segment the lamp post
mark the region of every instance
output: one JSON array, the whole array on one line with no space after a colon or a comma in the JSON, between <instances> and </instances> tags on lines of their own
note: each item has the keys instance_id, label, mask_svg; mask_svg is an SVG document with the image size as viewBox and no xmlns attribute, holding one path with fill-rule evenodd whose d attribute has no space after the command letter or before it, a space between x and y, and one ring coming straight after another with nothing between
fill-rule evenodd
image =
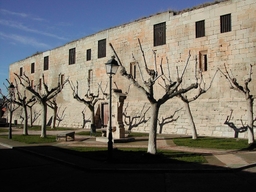
<instances>
[{"instance_id":1,"label":"lamp post","mask_svg":"<svg viewBox=\"0 0 256 192\"><path fill-rule=\"evenodd\" d=\"M12 115L13 111L12 106L13 98L15 86L14 86L12 82L8 88L10 99L10 103L9 110L10 114L9 125L9 130L8 139L12 139Z\"/></svg>"},{"instance_id":2,"label":"lamp post","mask_svg":"<svg viewBox=\"0 0 256 192\"><path fill-rule=\"evenodd\" d=\"M112 56L110 60L107 61L107 63L105 63L106 68L106 72L109 76L109 83L110 81L109 90L109 124L108 141L108 158L111 159L112 157L113 146L112 135L112 75L115 75L117 71L119 66L117 61L115 60L115 56Z\"/></svg>"}]
</instances>

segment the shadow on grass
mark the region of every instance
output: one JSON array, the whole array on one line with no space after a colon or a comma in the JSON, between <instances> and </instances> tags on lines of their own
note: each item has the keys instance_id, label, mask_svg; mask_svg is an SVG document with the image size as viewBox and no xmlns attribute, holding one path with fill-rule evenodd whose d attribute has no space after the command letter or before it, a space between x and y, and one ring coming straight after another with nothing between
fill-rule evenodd
<instances>
[{"instance_id":1,"label":"shadow on grass","mask_svg":"<svg viewBox=\"0 0 256 192\"><path fill-rule=\"evenodd\" d=\"M112 162L124 164L175 164L180 163L178 164L185 163L205 163L207 162L205 158L200 154L190 153L184 152L164 151L159 151L157 154L153 155L146 152L146 149L143 148L137 149L121 148L123 149L114 148L112 152L113 156L112 157ZM91 148L77 147L73 147L71 148L65 149L61 148L60 150L80 156L100 162L104 162L107 160L108 154L108 150L105 148Z\"/></svg>"},{"instance_id":2,"label":"shadow on grass","mask_svg":"<svg viewBox=\"0 0 256 192\"><path fill-rule=\"evenodd\" d=\"M108 158L108 152L106 148L94 150L80 151L67 148L61 148L54 146L47 146L36 146L20 147L16 147L16 149L24 151L40 156L40 157L77 167L80 169L92 170L95 168L101 170L105 170L105 168L112 168L116 171L116 167L123 168L126 170L133 170L137 168L140 170L150 169L149 170L159 169L162 170L178 170L180 169L184 171L191 170L197 171L206 170L226 170L230 171L231 170L221 166L210 165L204 162L205 160L203 156L202 157L203 159L196 154L191 153L175 152L169 153L164 151L157 154L153 155L146 153L146 149L139 149L136 151L123 150L117 149L113 149L113 156L110 161ZM199 158L199 161L195 160L195 159Z\"/></svg>"}]
</instances>

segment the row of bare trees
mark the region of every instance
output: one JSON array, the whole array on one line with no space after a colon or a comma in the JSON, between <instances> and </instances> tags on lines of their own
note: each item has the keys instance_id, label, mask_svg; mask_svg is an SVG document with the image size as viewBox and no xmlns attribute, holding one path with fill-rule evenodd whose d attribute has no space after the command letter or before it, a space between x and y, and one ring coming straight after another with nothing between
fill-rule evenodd
<instances>
[{"instance_id":1,"label":"row of bare trees","mask_svg":"<svg viewBox=\"0 0 256 192\"><path fill-rule=\"evenodd\" d=\"M182 70L176 67L176 77L171 77L171 72L168 59L166 57L167 65L167 74L164 72L162 64L163 59L161 59L161 63L157 67L156 58L156 52L153 52L155 58L154 69L149 69L146 57L139 39L138 42L144 64L144 67L149 78L146 80L142 73L141 66L139 62L140 59L136 59L133 57L139 68L141 83L128 73L111 43L110 45L121 66L120 74L131 82L131 84L139 90L148 100L150 104L150 107L146 109L143 108L138 116L132 117L128 116L126 111L123 113L126 125L128 125L130 130L134 127L146 122L150 120L148 147L147 152L153 154L157 153L157 144L156 140L157 136L157 125L161 127L167 122L178 120L174 118L175 113L169 117L159 119L159 113L160 107L168 101L176 97L180 98L183 103L189 119L192 131L192 138L195 139L198 137L196 127L190 107L190 103L198 98L209 90L218 71L220 71L229 81L232 89L234 89L244 94L247 102L248 120L246 127L248 131L248 143L250 144L254 142L253 126L255 119L253 119L253 97L248 86L251 81L252 71L252 66L251 64L249 78L244 81L244 87L240 85L234 77L233 79L224 64L225 71L217 69L207 88L201 71L197 68L198 64L196 59L194 70L195 77L194 82L189 85L183 84L185 76L189 63L191 55L190 52ZM24 128L23 134L27 135L27 126L28 122L27 107L32 108L36 101L42 106L42 116L41 137L46 137L46 126L47 106L53 109L54 113L52 123L52 127L55 127L56 121L60 121L64 119L57 115L58 106L56 101L56 97L61 91L64 85L68 82L73 92L73 96L77 101L81 102L87 106L91 113L90 117L91 121L91 131L95 132L95 107L96 103L109 95L103 91L99 83L97 93L93 93L91 92L88 78L88 88L87 93L83 96L79 95L79 85L77 81L75 86L68 78L62 83L60 82L61 76L60 74L59 76L57 85L50 90L43 75L43 85L44 91L32 87L30 79L25 74L21 76L15 74L20 84L24 89L23 93L19 90L17 81L15 80L17 92L17 99L15 99L15 103L23 108L24 116ZM155 92L157 84L164 89L163 93L161 97L156 99ZM187 93L193 90L197 90L197 93L192 97L188 99ZM234 124L229 123L231 118L228 118L224 123L228 125L232 128L234 128ZM149 119L145 119L145 114L150 108L151 114ZM27 97L27 91L31 93L31 98ZM100 97L100 89L102 93Z\"/></svg>"},{"instance_id":2,"label":"row of bare trees","mask_svg":"<svg viewBox=\"0 0 256 192\"><path fill-rule=\"evenodd\" d=\"M19 107L21 107L23 112L23 134L28 135L28 118L30 115L30 125L31 127L33 123L33 119L37 118L39 115L32 115L32 107L38 102L41 106L42 116L41 133L40 137L46 137L47 113L47 105L54 110L53 120L52 127L55 127L56 121L61 121L61 117L57 115L58 106L56 102L56 97L61 91L66 83L67 83L68 79L61 83L61 73L59 76L57 86L50 89L45 81L44 75L42 76L43 82L43 91L36 86L32 86L31 82L29 78L26 74L20 75L14 73L17 79L15 77L15 90L14 95L12 98L5 96L0 92L2 96L6 102L6 105L10 114L10 118L9 121L11 125L12 119L12 115L15 110ZM30 112L29 116L28 113L28 108ZM18 86L21 85L22 89ZM9 85L11 84L8 80Z\"/></svg>"},{"instance_id":3,"label":"row of bare trees","mask_svg":"<svg viewBox=\"0 0 256 192\"><path fill-rule=\"evenodd\" d=\"M247 113L248 121L248 144L254 143L253 122L254 124L253 115L253 97L250 93L250 89L248 87L249 82L251 82L251 78L252 70L250 70L249 78L245 82L244 87L240 86L235 79L231 77L228 71L225 66L225 72L223 72L219 69L217 69L208 87L206 89L205 83L203 79L202 71L197 70L197 58L195 65L195 82L183 88L184 74L189 63L189 60L191 56L190 53L181 74L179 74L179 70L176 66L176 79L172 78L171 76L169 64L167 58L167 64L168 74L166 75L163 70L162 63L162 59L159 67L160 71L157 67L156 60L155 58L154 69L149 69L143 49L139 39L138 41L142 55L142 59L144 62L144 67L149 77L146 81L142 74L140 65L138 60L133 57L139 68L142 83L139 83L132 75L128 73L126 69L122 63L116 51L111 43L109 44L118 60L121 66L120 74L132 83L148 100L150 104L151 112L151 117L150 121L148 147L147 152L153 154L157 153L157 144L156 140L157 134L157 124L159 112L160 107L166 102L171 99L175 97L179 97L184 103L185 108L187 112L190 123L192 127L192 138L196 140L197 136L196 125L195 125L190 107L190 102L194 101L209 90L212 84L213 80L219 70L227 79L228 79L233 89L235 89L243 93L245 96L247 103L248 115ZM160 86L164 89L164 93L161 97L157 99L154 94L154 87L156 86L156 82L160 77L165 84ZM193 98L188 98L186 93L192 90L197 90L197 94ZM153 51L154 55L156 53Z\"/></svg>"}]
</instances>

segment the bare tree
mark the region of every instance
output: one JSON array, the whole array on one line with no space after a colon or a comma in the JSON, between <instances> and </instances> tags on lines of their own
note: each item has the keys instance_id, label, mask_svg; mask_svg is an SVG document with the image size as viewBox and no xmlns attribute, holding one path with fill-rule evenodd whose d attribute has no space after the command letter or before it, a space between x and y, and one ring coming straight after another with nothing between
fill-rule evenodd
<instances>
[{"instance_id":1,"label":"bare tree","mask_svg":"<svg viewBox=\"0 0 256 192\"><path fill-rule=\"evenodd\" d=\"M177 77L176 81L172 81L169 74L169 78L166 78L165 83L165 88L164 86L165 93L158 99L155 98L154 93L154 86L159 77L160 77L164 74L159 74L157 70L156 61L154 69L149 69L147 64L145 55L141 45L140 40L138 40L144 61L146 71L150 78L146 82L144 79L141 72L141 76L144 85L140 85L132 75L127 72L125 68L122 64L111 43L110 45L119 61L121 69L120 71L121 75L128 79L132 84L146 96L151 105L151 119L149 130L149 134L148 147L147 152L151 154L157 154L157 145L156 141L157 133L157 123L160 106L170 99L177 96L181 94L189 91L198 87L198 83L194 83L189 86L185 88L179 88L182 82L184 73L187 67L189 62L190 54L183 70L180 76ZM161 72L163 72L161 63Z\"/></svg>"},{"instance_id":2,"label":"bare tree","mask_svg":"<svg viewBox=\"0 0 256 192\"><path fill-rule=\"evenodd\" d=\"M205 93L209 90L216 75L218 71L217 69L210 83L208 88L206 88L206 82L205 84L203 77L202 72L200 69L199 71L195 70L195 78L198 83L197 93L194 97L188 98L186 94L182 93L177 96L183 101L188 117L191 127L192 133L192 139L197 139L198 137L197 131L193 116L191 110L190 106L190 102L192 102L198 99L201 95ZM198 64L197 62L197 58L196 57L195 68L196 69ZM199 73L200 77L198 79L197 73Z\"/></svg>"},{"instance_id":3,"label":"bare tree","mask_svg":"<svg viewBox=\"0 0 256 192\"><path fill-rule=\"evenodd\" d=\"M248 144L253 144L254 142L254 134L253 127L254 129L253 108L253 104L254 98L252 94L250 94L249 83L251 82L252 78L252 67L254 67L250 64L249 76L248 78L244 80L244 86L243 86L237 82L237 79L231 76L227 69L226 65L224 63L224 72L219 69L224 76L229 82L231 87L230 88L235 90L243 94L245 98L246 102L247 110L247 118L248 136Z\"/></svg>"},{"instance_id":4,"label":"bare tree","mask_svg":"<svg viewBox=\"0 0 256 192\"><path fill-rule=\"evenodd\" d=\"M90 118L86 119L85 112L85 107L82 112L80 113L82 113L83 121L82 128L85 128L85 126L87 122L91 122Z\"/></svg>"},{"instance_id":5,"label":"bare tree","mask_svg":"<svg viewBox=\"0 0 256 192\"><path fill-rule=\"evenodd\" d=\"M229 117L228 115L224 123L225 124L227 125L234 130L235 134L234 135L235 138L238 138L238 134L244 132L248 130L248 125L244 125L243 121L241 120L243 119L240 119L242 126L243 127L237 127L234 123L230 121L232 117L233 110L231 110Z\"/></svg>"},{"instance_id":6,"label":"bare tree","mask_svg":"<svg viewBox=\"0 0 256 192\"><path fill-rule=\"evenodd\" d=\"M8 110L10 115L9 116L9 129L8 138L11 139L12 139L12 122L13 112L19 108L19 105L16 105L15 102L16 98L15 97L15 91L11 92L10 91L8 96L4 95L3 94L1 90L0 88L0 93L2 96L4 100L4 102ZM14 85L7 80L9 84L9 85ZM5 86L6 88L8 87L6 86Z\"/></svg>"},{"instance_id":7,"label":"bare tree","mask_svg":"<svg viewBox=\"0 0 256 192\"><path fill-rule=\"evenodd\" d=\"M15 85L17 98L14 102L18 105L21 106L24 114L23 129L23 135L28 135L28 114L27 109L28 105L32 104L30 103L35 103L36 101L35 96L31 96L29 99L26 92L26 90L23 91L23 95L19 89L19 88L16 78L15 80Z\"/></svg>"},{"instance_id":8,"label":"bare tree","mask_svg":"<svg viewBox=\"0 0 256 192\"><path fill-rule=\"evenodd\" d=\"M175 111L174 112L173 114L169 116L164 118L163 116L161 120L159 119L158 118L159 132L161 135L163 128L164 125L171 123L175 121L178 121L176 120L180 117L179 116L176 118L174 118L175 114L180 110L182 109L180 109Z\"/></svg>"},{"instance_id":9,"label":"bare tree","mask_svg":"<svg viewBox=\"0 0 256 192\"><path fill-rule=\"evenodd\" d=\"M4 98L7 97L3 95L1 89L0 90L0 96L1 94L2 98L0 98L0 120L4 114L4 108L6 107L7 103L6 99Z\"/></svg>"},{"instance_id":10,"label":"bare tree","mask_svg":"<svg viewBox=\"0 0 256 192\"><path fill-rule=\"evenodd\" d=\"M57 127L59 127L60 122L64 120L66 107L63 109L61 113L60 114L61 107L59 107L57 112L56 121L58 121Z\"/></svg>"},{"instance_id":11,"label":"bare tree","mask_svg":"<svg viewBox=\"0 0 256 192\"><path fill-rule=\"evenodd\" d=\"M81 102L86 105L89 109L91 113L91 133L94 133L96 131L95 120L95 113L94 115L95 107L96 103L100 100L102 100L105 98L100 98L99 94L99 90L101 85L99 83L99 85L98 89L97 94L91 93L90 88L90 86L89 86L88 87L87 93L84 96L84 98L80 97L78 92L79 88L79 85L77 81L75 87L71 81L69 81L70 86L73 91L73 96L77 101ZM88 85L89 85L89 79L88 77ZM84 120L83 118L83 122L84 124Z\"/></svg>"},{"instance_id":12,"label":"bare tree","mask_svg":"<svg viewBox=\"0 0 256 192\"><path fill-rule=\"evenodd\" d=\"M137 127L141 124L145 123L151 118L146 118L146 114L150 108L149 106L145 111L145 108L146 102L143 106L142 110L137 114L133 116L132 115L128 115L127 110L128 106L128 102L123 113L124 118L124 122L128 127L128 131L131 132L132 128Z\"/></svg>"},{"instance_id":13,"label":"bare tree","mask_svg":"<svg viewBox=\"0 0 256 192\"><path fill-rule=\"evenodd\" d=\"M50 101L49 99L47 103L48 107L50 107L53 111L53 115L52 120L51 129L54 129L56 127L57 113L58 109L58 105L56 101L56 97L52 98Z\"/></svg>"},{"instance_id":14,"label":"bare tree","mask_svg":"<svg viewBox=\"0 0 256 192\"><path fill-rule=\"evenodd\" d=\"M20 84L27 90L33 94L39 103L41 105L43 114L42 115L41 135L40 137L46 138L46 131L47 111L47 102L52 99L58 94L62 91L63 87L68 80L67 78L62 84L61 81L61 74L59 74L57 86L56 86L51 89L50 90L45 80L44 75L42 75L42 80L43 90L42 92L40 88L38 89L33 89L35 88L31 86L31 82L28 76L24 75L20 76L19 75L15 73L15 74L19 80Z\"/></svg>"},{"instance_id":15,"label":"bare tree","mask_svg":"<svg viewBox=\"0 0 256 192\"><path fill-rule=\"evenodd\" d=\"M32 109L32 105L31 105L29 106L28 106L30 110L30 127L32 127L34 122L40 117L42 113L41 114L42 110L37 111L33 110Z\"/></svg>"}]
</instances>

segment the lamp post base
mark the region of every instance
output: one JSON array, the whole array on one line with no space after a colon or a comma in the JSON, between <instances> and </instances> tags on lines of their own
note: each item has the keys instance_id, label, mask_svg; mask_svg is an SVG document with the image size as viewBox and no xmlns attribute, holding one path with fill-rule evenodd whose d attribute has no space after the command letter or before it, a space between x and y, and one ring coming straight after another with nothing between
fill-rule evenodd
<instances>
[{"instance_id":1,"label":"lamp post base","mask_svg":"<svg viewBox=\"0 0 256 192\"><path fill-rule=\"evenodd\" d=\"M110 128L108 139L108 160L111 160L112 158L112 157L113 153L112 155L113 147L112 135L112 131Z\"/></svg>"}]
</instances>

